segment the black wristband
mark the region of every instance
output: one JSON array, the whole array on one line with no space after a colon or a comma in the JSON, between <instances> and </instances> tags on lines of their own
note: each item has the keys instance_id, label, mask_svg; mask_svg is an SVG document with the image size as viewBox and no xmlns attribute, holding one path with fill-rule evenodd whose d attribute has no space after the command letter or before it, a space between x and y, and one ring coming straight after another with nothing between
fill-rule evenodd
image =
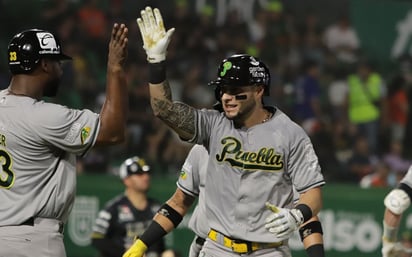
<instances>
[{"instance_id":1,"label":"black wristband","mask_svg":"<svg viewBox=\"0 0 412 257\"><path fill-rule=\"evenodd\" d=\"M303 216L304 220L304 222L305 222L312 218L313 215L312 212L311 208L308 205L304 204L299 204L294 208L300 210Z\"/></svg>"},{"instance_id":2,"label":"black wristband","mask_svg":"<svg viewBox=\"0 0 412 257\"><path fill-rule=\"evenodd\" d=\"M167 233L160 224L155 221L152 221L152 222L149 226L139 238L147 247L151 246L152 244L156 242L160 239L167 234Z\"/></svg>"},{"instance_id":3,"label":"black wristband","mask_svg":"<svg viewBox=\"0 0 412 257\"><path fill-rule=\"evenodd\" d=\"M166 65L164 61L157 63L149 63L149 83L154 84L158 84L166 80Z\"/></svg>"},{"instance_id":4,"label":"black wristband","mask_svg":"<svg viewBox=\"0 0 412 257\"><path fill-rule=\"evenodd\" d=\"M319 221L312 221L308 223L303 225L300 229L299 227L299 234L302 241L308 236L314 233L319 233L323 235L323 232L321 224Z\"/></svg>"},{"instance_id":5,"label":"black wristband","mask_svg":"<svg viewBox=\"0 0 412 257\"><path fill-rule=\"evenodd\" d=\"M324 257L325 255L324 249L324 245L322 244L316 244L311 246L306 249L307 255L310 257Z\"/></svg>"},{"instance_id":6,"label":"black wristband","mask_svg":"<svg viewBox=\"0 0 412 257\"><path fill-rule=\"evenodd\" d=\"M407 185L403 183L400 183L398 187L400 189L406 192L412 202L412 188L411 188Z\"/></svg>"},{"instance_id":7,"label":"black wristband","mask_svg":"<svg viewBox=\"0 0 412 257\"><path fill-rule=\"evenodd\" d=\"M175 228L179 225L183 218L181 214L171 207L166 203L158 210L158 213L164 216L170 220L173 224Z\"/></svg>"}]
</instances>

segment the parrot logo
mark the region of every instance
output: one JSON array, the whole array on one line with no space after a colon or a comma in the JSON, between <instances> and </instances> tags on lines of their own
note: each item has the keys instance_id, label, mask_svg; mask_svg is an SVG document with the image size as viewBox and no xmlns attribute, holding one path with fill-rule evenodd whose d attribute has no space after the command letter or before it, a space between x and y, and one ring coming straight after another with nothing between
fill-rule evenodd
<instances>
[{"instance_id":1,"label":"parrot logo","mask_svg":"<svg viewBox=\"0 0 412 257\"><path fill-rule=\"evenodd\" d=\"M90 129L91 131L90 127L84 127L83 129L82 127L81 134L81 142L83 145L85 141L90 135Z\"/></svg>"},{"instance_id":2,"label":"parrot logo","mask_svg":"<svg viewBox=\"0 0 412 257\"><path fill-rule=\"evenodd\" d=\"M226 61L228 62L223 63L223 69L220 73L221 78L222 77L226 75L226 72L232 68L232 63L230 61Z\"/></svg>"},{"instance_id":3,"label":"parrot logo","mask_svg":"<svg viewBox=\"0 0 412 257\"><path fill-rule=\"evenodd\" d=\"M187 177L187 175L185 171L183 170L181 170L180 175L180 176L184 181Z\"/></svg>"}]
</instances>

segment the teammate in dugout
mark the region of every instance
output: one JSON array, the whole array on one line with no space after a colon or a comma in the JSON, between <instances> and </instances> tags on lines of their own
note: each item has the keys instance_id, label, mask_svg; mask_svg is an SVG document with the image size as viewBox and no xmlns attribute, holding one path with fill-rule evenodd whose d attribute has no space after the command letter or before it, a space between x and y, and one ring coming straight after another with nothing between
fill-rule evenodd
<instances>
[{"instance_id":1,"label":"teammate in dugout","mask_svg":"<svg viewBox=\"0 0 412 257\"><path fill-rule=\"evenodd\" d=\"M405 250L402 244L398 239L398 232L403 213L409 208L411 202L412 196L412 165L406 174L400 181L397 187L389 192L389 194L385 197L384 202L385 209L384 213L383 226L382 247L381 251L382 253L382 257L396 257L400 256Z\"/></svg>"},{"instance_id":2,"label":"teammate in dugout","mask_svg":"<svg viewBox=\"0 0 412 257\"><path fill-rule=\"evenodd\" d=\"M215 88L216 98L220 102L223 112L205 109L196 109L183 103L172 101L171 89L166 79L166 51L175 28L166 31L159 10L146 7L137 20L149 64L149 88L153 112L179 135L181 139L193 143L204 145L208 152L206 183L205 189L206 213L210 229L200 254L205 257L218 256L239 256L239 254L251 256L291 256L287 241L291 234L320 211L322 204L321 188L325 182L314 150L310 139L301 128L276 107L263 105L263 96L269 94L270 74L265 64L255 57L243 54L234 55L222 61L218 69L218 78L210 83ZM123 256L128 257L141 257L149 246L178 226L192 202L192 198L178 190L159 210L150 226ZM298 205L294 204L294 187L300 195Z\"/></svg>"},{"instance_id":3,"label":"teammate in dugout","mask_svg":"<svg viewBox=\"0 0 412 257\"><path fill-rule=\"evenodd\" d=\"M188 224L189 228L196 234L190 246L189 253L189 257L198 257L209 231L209 227L206 216L206 209L205 194L207 194L204 190L206 181L207 165L206 161L209 157L208 153L205 147L201 145L194 145L190 151L182 167L178 181L176 190L193 197L198 198L198 202L193 212ZM314 217L298 231L302 240L307 253L309 257L313 257L324 256L323 239L321 225L318 217ZM313 231L309 228L314 226L320 228L318 231ZM180 193L176 193L175 195L182 194Z\"/></svg>"},{"instance_id":4,"label":"teammate in dugout","mask_svg":"<svg viewBox=\"0 0 412 257\"><path fill-rule=\"evenodd\" d=\"M104 208L100 211L93 227L92 240L92 244L99 252L99 257L121 257L125 251L133 244L135 238L141 235L148 226L161 205L158 201L146 195L150 187L150 167L143 158L135 156L125 160L120 166L119 171L120 178L125 186L125 192L109 201ZM146 253L146 257L160 257L165 248L164 240L160 240L149 248Z\"/></svg>"},{"instance_id":5,"label":"teammate in dugout","mask_svg":"<svg viewBox=\"0 0 412 257\"><path fill-rule=\"evenodd\" d=\"M63 53L60 43L54 34L46 30L30 29L17 34L12 38L8 46L8 63L12 76L8 89L0 91L0 168L1 172L0 185L0 256L19 256L66 257L63 239L63 228L74 202L76 183L76 156L83 156L93 147L110 145L120 143L124 140L127 114L127 88L124 69L124 65L127 57L128 31L124 24L114 24L108 49L106 99L99 115L89 110L79 110L41 100L45 97L54 97L57 93L62 72L62 61L72 59Z\"/></svg>"}]
</instances>

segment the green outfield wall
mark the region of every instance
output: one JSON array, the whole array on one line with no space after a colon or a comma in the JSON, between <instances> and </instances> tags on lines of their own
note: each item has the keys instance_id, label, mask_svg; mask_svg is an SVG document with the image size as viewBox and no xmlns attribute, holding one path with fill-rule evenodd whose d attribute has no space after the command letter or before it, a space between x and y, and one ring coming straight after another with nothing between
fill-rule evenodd
<instances>
[{"instance_id":1,"label":"green outfield wall","mask_svg":"<svg viewBox=\"0 0 412 257\"><path fill-rule=\"evenodd\" d=\"M375 257L380 255L383 209L383 198L390 189L361 189L355 185L326 184L323 191L324 207L320 215L324 232L325 248L329 257ZM100 208L110 199L116 195L123 192L123 186L117 176L109 175L83 174L78 176L78 187L77 198L65 230L65 241L68 257L96 257L96 252L90 245L89 237L94 220ZM187 222L190 215L187 215L177 229L166 237L167 246L179 250L186 257L188 247L192 239L193 234L187 227ZM174 178L157 178L152 178L152 185L149 195L163 201L167 200L176 188ZM306 255L297 234L291 238L290 243L294 257L302 257ZM403 220L401 232L412 228L412 214L408 211Z\"/></svg>"}]
</instances>

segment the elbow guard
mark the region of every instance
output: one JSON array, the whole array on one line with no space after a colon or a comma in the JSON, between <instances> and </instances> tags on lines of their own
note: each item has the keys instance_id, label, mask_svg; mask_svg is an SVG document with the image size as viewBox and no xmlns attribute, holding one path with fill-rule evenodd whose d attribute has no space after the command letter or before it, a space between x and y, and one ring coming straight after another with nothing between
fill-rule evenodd
<instances>
[{"instance_id":1,"label":"elbow guard","mask_svg":"<svg viewBox=\"0 0 412 257\"><path fill-rule=\"evenodd\" d=\"M404 190L397 188L395 189L394 189L385 197L384 202L385 207L389 209L392 212L397 215L401 215L410 205L410 197Z\"/></svg>"}]
</instances>

